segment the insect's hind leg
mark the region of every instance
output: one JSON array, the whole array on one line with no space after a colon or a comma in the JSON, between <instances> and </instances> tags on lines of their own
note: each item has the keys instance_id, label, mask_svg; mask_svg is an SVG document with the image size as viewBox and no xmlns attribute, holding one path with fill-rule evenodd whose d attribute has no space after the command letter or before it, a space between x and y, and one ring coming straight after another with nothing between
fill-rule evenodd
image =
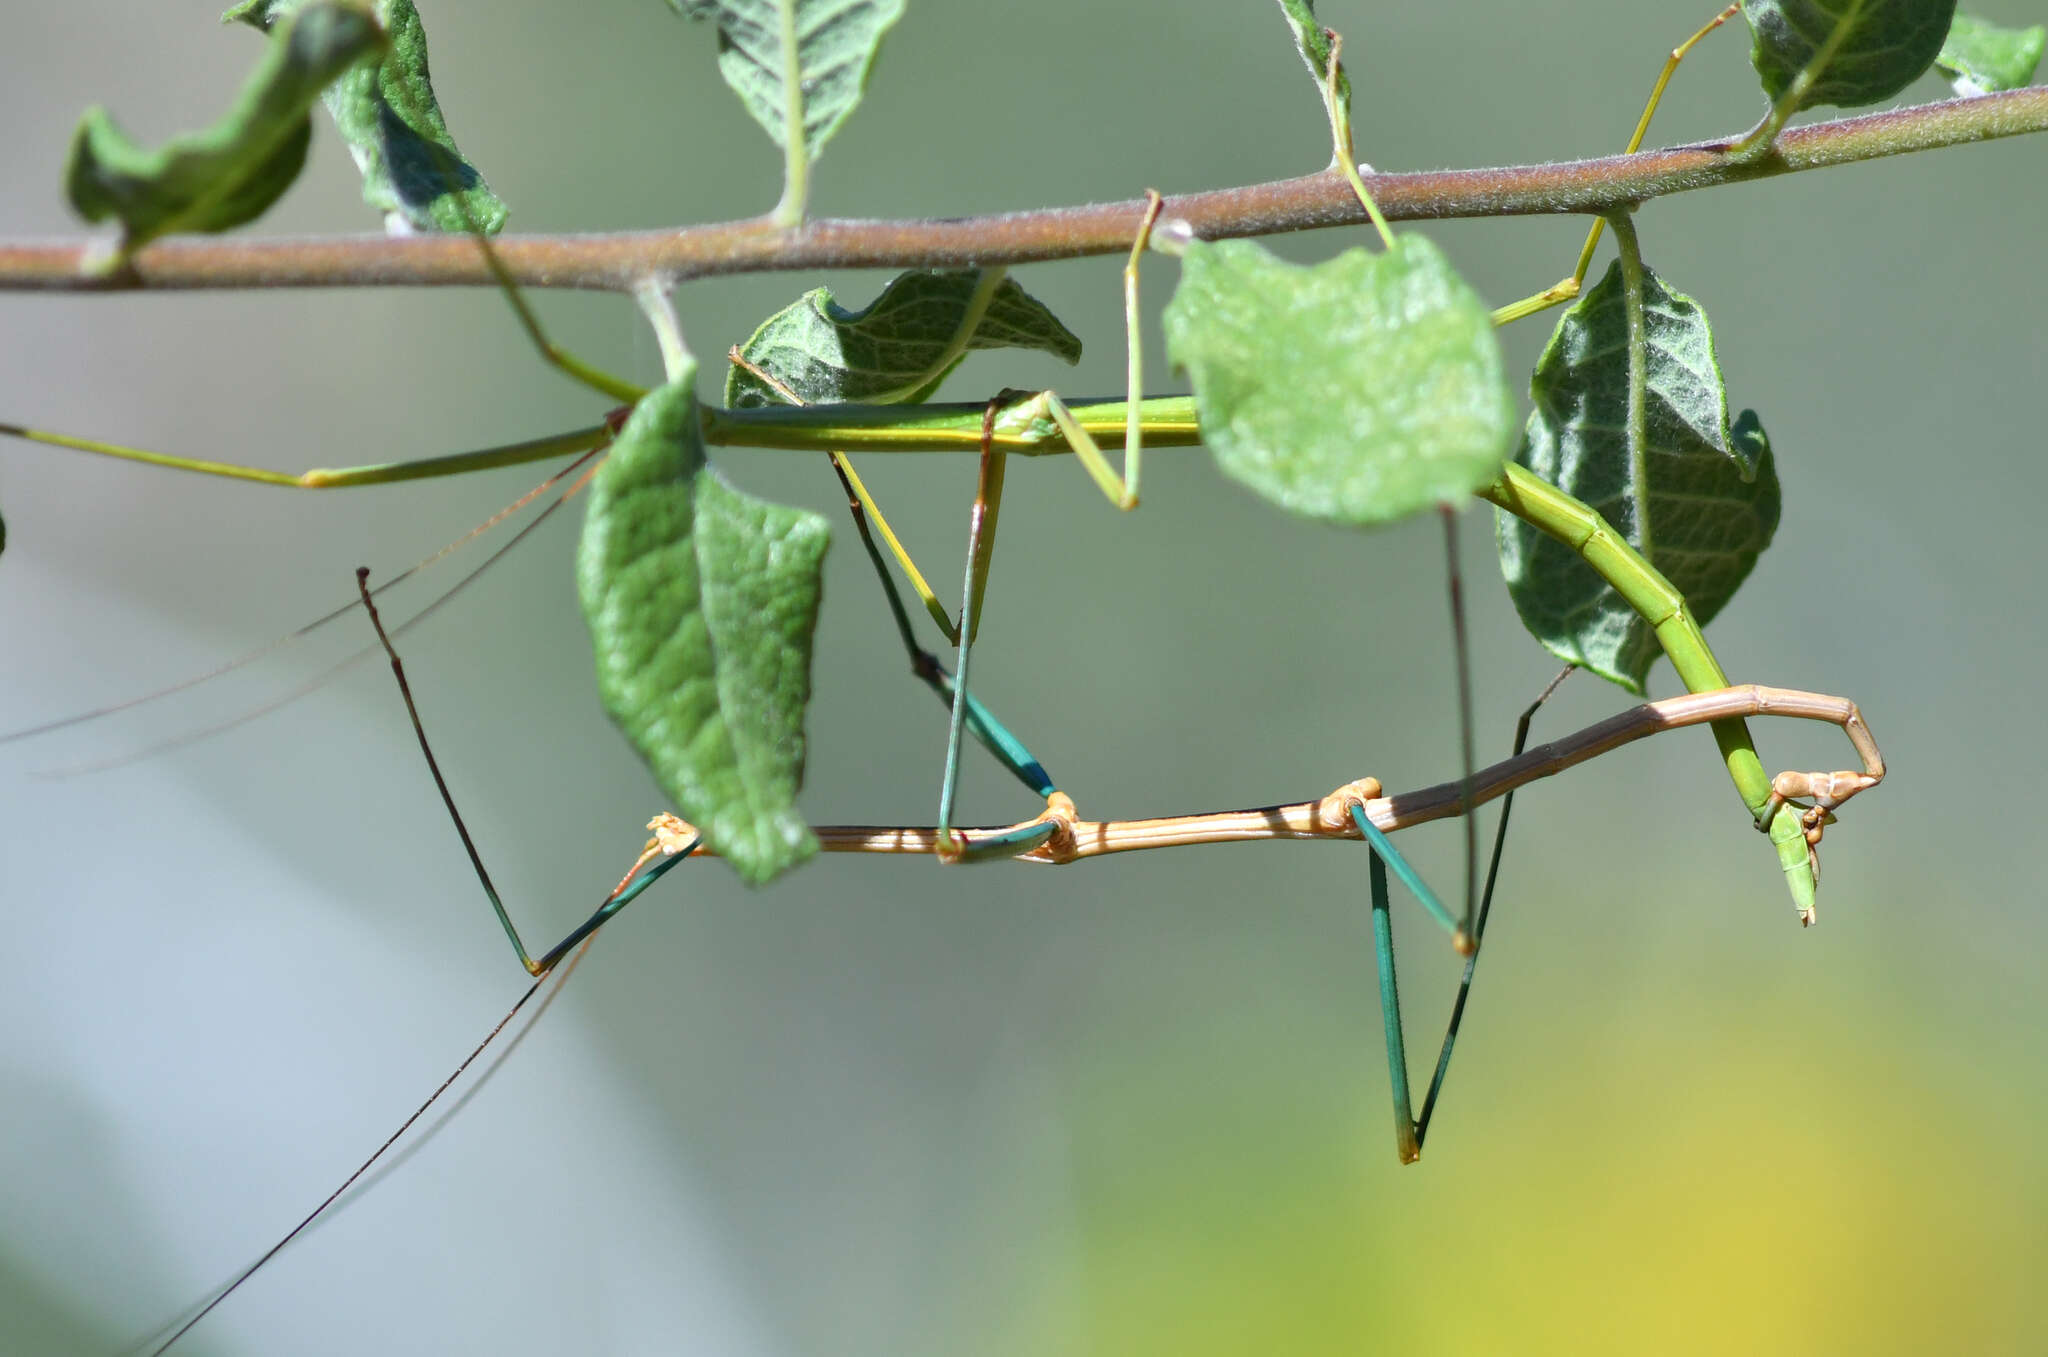
<instances>
[{"instance_id":1,"label":"insect's hind leg","mask_svg":"<svg viewBox=\"0 0 2048 1357\"><path fill-rule=\"evenodd\" d=\"M1415 1142L1419 1155L1447 1076L1448 1068L1470 994L1501 863L1515 793L1511 791L1503 798L1484 887L1471 923L1471 943L1431 1081L1415 1124ZM1511 757L1518 756L1525 750L1532 719L1574 669L1567 665L1519 716Z\"/></svg>"}]
</instances>

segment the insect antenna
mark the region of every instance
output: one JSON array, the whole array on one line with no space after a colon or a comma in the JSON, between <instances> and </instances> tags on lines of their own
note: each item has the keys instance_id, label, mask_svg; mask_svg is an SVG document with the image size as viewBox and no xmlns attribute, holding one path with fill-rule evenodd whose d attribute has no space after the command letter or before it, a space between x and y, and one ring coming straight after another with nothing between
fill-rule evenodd
<instances>
[{"instance_id":1,"label":"insect antenna","mask_svg":"<svg viewBox=\"0 0 2048 1357\"><path fill-rule=\"evenodd\" d=\"M220 721L190 729L106 759L39 770L33 776L62 779L114 770L222 734L273 713L317 691L344 672L380 652L374 642L355 651L286 693ZM28 737L124 711L191 688L245 666L361 606L359 597L293 632L213 670L143 696L27 730L0 736L0 743ZM543 508L488 557L391 632L402 636L448 603L524 541L583 487L580 479ZM491 520L371 591L378 595L442 559L562 481L602 449L592 449Z\"/></svg>"}]
</instances>

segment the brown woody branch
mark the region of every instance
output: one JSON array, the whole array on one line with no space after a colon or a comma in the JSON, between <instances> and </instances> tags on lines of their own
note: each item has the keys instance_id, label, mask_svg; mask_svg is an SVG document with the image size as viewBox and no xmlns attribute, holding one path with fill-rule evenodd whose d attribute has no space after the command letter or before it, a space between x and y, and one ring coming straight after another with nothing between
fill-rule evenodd
<instances>
[{"instance_id":1,"label":"brown woody branch","mask_svg":"<svg viewBox=\"0 0 2048 1357\"><path fill-rule=\"evenodd\" d=\"M496 246L513 279L525 287L627 291L648 278L676 282L711 275L856 267L936 267L1022 263L1128 251L1147 204L1131 201L945 220L823 219L785 230L758 219L655 231L503 237ZM1605 215L1666 194L2048 130L2048 85L1809 125L1783 133L1765 157L1737 161L1710 143L1581 161L1517 167L1369 175L1366 182L1387 217L1394 220L1560 214ZM91 243L0 242L0 291L216 290L267 287L488 286L495 282L474 241L460 236L363 236L287 239L186 239L150 245L121 273L105 278L84 271ZM1336 171L1168 198L1163 213L1186 221L1204 238L1254 236L1363 222L1361 207Z\"/></svg>"}]
</instances>

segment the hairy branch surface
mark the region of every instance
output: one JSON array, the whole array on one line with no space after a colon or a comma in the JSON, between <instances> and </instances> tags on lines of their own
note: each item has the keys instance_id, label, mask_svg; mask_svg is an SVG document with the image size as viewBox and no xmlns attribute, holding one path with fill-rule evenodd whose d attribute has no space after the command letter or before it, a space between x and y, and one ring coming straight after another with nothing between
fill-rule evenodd
<instances>
[{"instance_id":1,"label":"hairy branch surface","mask_svg":"<svg viewBox=\"0 0 2048 1357\"><path fill-rule=\"evenodd\" d=\"M654 231L502 237L495 246L513 280L525 287L629 291L652 278L672 284L703 276L858 267L939 267L1010 264L1126 252L1147 210L1143 200L944 220L823 219L789 229L765 218ZM1405 220L1560 214L1608 215L1666 194L2048 130L2048 85L1808 125L1783 133L1766 156L1742 161L1724 152L1724 141L1598 159L1531 166L1369 175L1365 182L1388 219ZM497 282L476 244L463 236L182 239L145 247L124 272L100 277L87 272L91 243L0 242L0 291L98 291L397 286L494 286ZM1364 211L1340 172L1333 169L1292 179L1166 198L1164 216L1186 220L1204 238L1244 237L1361 223Z\"/></svg>"}]
</instances>

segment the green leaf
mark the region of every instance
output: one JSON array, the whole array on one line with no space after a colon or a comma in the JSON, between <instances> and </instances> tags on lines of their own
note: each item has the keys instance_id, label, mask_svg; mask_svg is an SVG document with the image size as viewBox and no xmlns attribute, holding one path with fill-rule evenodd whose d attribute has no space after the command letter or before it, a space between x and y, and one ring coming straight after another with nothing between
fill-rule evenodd
<instances>
[{"instance_id":1,"label":"green leaf","mask_svg":"<svg viewBox=\"0 0 2048 1357\"><path fill-rule=\"evenodd\" d=\"M1958 10L1935 62L1959 94L1966 96L2020 88L2029 84L2048 44L2048 29L2038 24L2024 29L2006 29Z\"/></svg>"},{"instance_id":2,"label":"green leaf","mask_svg":"<svg viewBox=\"0 0 2048 1357\"><path fill-rule=\"evenodd\" d=\"M579 595L593 639L599 687L605 706L680 811L749 883L761 884L810 857L818 844L795 807L806 755L803 725L828 529L817 514L756 500L727 485L704 458L692 366L642 400L621 431L595 481L578 559Z\"/></svg>"},{"instance_id":3,"label":"green leaf","mask_svg":"<svg viewBox=\"0 0 2048 1357\"><path fill-rule=\"evenodd\" d=\"M1776 103L1825 48L1833 45L1792 112L1821 105L1850 107L1875 102L1899 92L1929 68L1949 30L1956 0L1744 0L1743 9L1753 33L1752 62L1770 99Z\"/></svg>"},{"instance_id":4,"label":"green leaf","mask_svg":"<svg viewBox=\"0 0 2048 1357\"><path fill-rule=\"evenodd\" d=\"M1729 601L1771 539L1779 519L1780 493L1770 448L1753 412L1745 411L1731 430L1723 383L1706 314L1691 298L1671 290L1646 267L1643 289L1646 358L1643 457L1639 468L1628 450L1629 340L1622 267L1620 261L1562 317L1536 368L1530 389L1535 403L1516 461L1597 510L1683 594L1702 626ZM1574 551L1505 512L1497 516L1497 545L1510 594L1527 628L1552 652L1638 693L1661 647L1648 623Z\"/></svg>"},{"instance_id":5,"label":"green leaf","mask_svg":"<svg viewBox=\"0 0 2048 1357\"><path fill-rule=\"evenodd\" d=\"M311 132L308 108L324 87L361 58L384 48L385 36L368 10L337 0L314 0L271 37L270 46L230 111L210 129L174 138L158 151L144 151L117 128L101 107L87 110L74 137L66 170L66 189L73 207L88 220L119 219L123 230L117 263L149 240L176 231L223 231L258 217L288 188L303 164Z\"/></svg>"},{"instance_id":6,"label":"green leaf","mask_svg":"<svg viewBox=\"0 0 2048 1357\"><path fill-rule=\"evenodd\" d=\"M391 41L381 63L354 66L324 92L324 103L363 173L365 202L385 213L387 233L398 235L429 231L496 233L503 225L508 210L459 151L449 133L431 85L426 35L412 0L375 0L375 12ZM303 6L304 0L245 0L222 15L223 21L240 21L265 31Z\"/></svg>"},{"instance_id":7,"label":"green leaf","mask_svg":"<svg viewBox=\"0 0 2048 1357\"><path fill-rule=\"evenodd\" d=\"M800 125L804 159L812 161L861 99L882 36L903 14L905 0L668 0L672 8L688 18L713 20L719 29L719 70L755 119L782 148L788 150Z\"/></svg>"},{"instance_id":8,"label":"green leaf","mask_svg":"<svg viewBox=\"0 0 2048 1357\"><path fill-rule=\"evenodd\" d=\"M1296 47L1320 89L1327 80L1331 44L1325 30L1314 14L1313 0L1276 0L1292 30ZM1336 87L1341 112L1348 117L1351 104L1351 91L1349 81L1340 64Z\"/></svg>"},{"instance_id":9,"label":"green leaf","mask_svg":"<svg viewBox=\"0 0 2048 1357\"><path fill-rule=\"evenodd\" d=\"M1081 343L1044 305L1006 277L991 292L979 270L905 272L892 279L877 298L861 311L844 310L826 287L816 288L764 321L742 348L742 356L777 380L805 404L919 402L925 400L970 349L1018 348L1048 352L1072 364L1080 359ZM728 372L724 399L734 409L787 403L783 395L736 364Z\"/></svg>"},{"instance_id":10,"label":"green leaf","mask_svg":"<svg viewBox=\"0 0 2048 1357\"><path fill-rule=\"evenodd\" d=\"M1457 504L1498 476L1515 431L1515 406L1488 311L1428 239L1405 234L1384 254L1355 249L1311 268L1285 263L1252 241L1191 242L1183 258L1183 276L1164 318L1169 354L1191 379L1204 437L1225 472L1293 513L1334 523L1364 525L1388 522L1437 504Z\"/></svg>"}]
</instances>

